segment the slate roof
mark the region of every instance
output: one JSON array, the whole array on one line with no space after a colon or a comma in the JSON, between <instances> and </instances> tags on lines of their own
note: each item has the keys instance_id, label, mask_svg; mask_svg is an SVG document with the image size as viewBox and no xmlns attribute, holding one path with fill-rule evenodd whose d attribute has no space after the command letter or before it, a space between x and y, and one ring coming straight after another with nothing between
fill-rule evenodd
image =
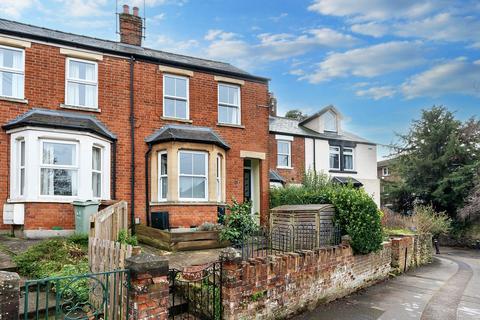
<instances>
[{"instance_id":1,"label":"slate roof","mask_svg":"<svg viewBox=\"0 0 480 320\"><path fill-rule=\"evenodd\" d=\"M206 127L200 127L188 125L171 125L166 125L158 130L144 140L149 144L153 144L170 141L196 142L201 143L207 143L214 144L226 150L230 149L230 146L216 133L210 128Z\"/></svg>"},{"instance_id":2,"label":"slate roof","mask_svg":"<svg viewBox=\"0 0 480 320\"><path fill-rule=\"evenodd\" d=\"M360 187L364 185L359 181L351 177L345 177L335 176L330 179L334 182L342 184L347 184L352 183L354 187Z\"/></svg>"},{"instance_id":3,"label":"slate roof","mask_svg":"<svg viewBox=\"0 0 480 320\"><path fill-rule=\"evenodd\" d=\"M312 130L300 125L298 120L281 117L270 117L269 122L269 128L270 132L274 133L285 134L329 140L342 140L375 145L375 143L360 137L352 133L343 130L341 135L334 133L320 133Z\"/></svg>"},{"instance_id":4,"label":"slate roof","mask_svg":"<svg viewBox=\"0 0 480 320\"><path fill-rule=\"evenodd\" d=\"M51 110L38 108L34 108L3 125L2 128L6 130L27 126L74 130L90 132L102 136L111 140L115 140L118 138L103 123L94 116L71 112L55 110Z\"/></svg>"},{"instance_id":5,"label":"slate roof","mask_svg":"<svg viewBox=\"0 0 480 320\"><path fill-rule=\"evenodd\" d=\"M269 181L272 182L276 182L285 183L286 181L278 172L274 170L270 170L269 173Z\"/></svg>"},{"instance_id":6,"label":"slate roof","mask_svg":"<svg viewBox=\"0 0 480 320\"><path fill-rule=\"evenodd\" d=\"M0 19L0 33L5 34L51 42L103 52L112 53L127 56L131 55L149 60L154 60L157 62L177 66L203 70L255 80L263 82L267 82L270 79L253 75L228 63L187 56L126 44L119 42L74 34L40 27L4 19Z\"/></svg>"}]
</instances>

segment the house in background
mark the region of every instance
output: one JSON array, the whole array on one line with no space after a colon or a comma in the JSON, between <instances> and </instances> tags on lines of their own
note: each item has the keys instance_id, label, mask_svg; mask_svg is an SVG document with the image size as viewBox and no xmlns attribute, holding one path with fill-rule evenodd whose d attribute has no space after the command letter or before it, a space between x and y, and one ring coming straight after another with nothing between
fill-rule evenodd
<instances>
[{"instance_id":1,"label":"house in background","mask_svg":"<svg viewBox=\"0 0 480 320\"><path fill-rule=\"evenodd\" d=\"M389 189L392 185L401 180L400 176L396 173L394 165L395 163L395 158L390 158L392 159L388 159L382 160L377 162L377 176L380 181L381 197L381 206L391 207L391 203L388 201L389 197Z\"/></svg>"},{"instance_id":2,"label":"house in background","mask_svg":"<svg viewBox=\"0 0 480 320\"><path fill-rule=\"evenodd\" d=\"M339 183L352 183L356 186L364 188L367 193L371 195L376 203L380 206L380 183L377 177L377 153L376 144L342 129L342 114L333 106L328 106L302 121L275 116L275 107L270 118L270 165L270 177L271 185L278 186L285 184L300 184L306 170L314 170L319 173L326 173L335 181Z\"/></svg>"},{"instance_id":3,"label":"house in background","mask_svg":"<svg viewBox=\"0 0 480 320\"><path fill-rule=\"evenodd\" d=\"M268 212L269 170L268 145L268 79L250 74L227 63L173 54L142 47L142 21L135 7L132 13L126 5L120 16L120 42L108 41L0 19L0 122L3 128L0 132L0 194L3 209L0 230L9 231L13 222L28 238L71 234L75 226L72 202L76 200L128 200L131 222L150 223L152 211L168 215L170 227L192 227L207 222L216 222L219 209L232 199L252 201L254 209L265 219ZM7 219L6 213L14 213L16 219Z\"/></svg>"}]
</instances>

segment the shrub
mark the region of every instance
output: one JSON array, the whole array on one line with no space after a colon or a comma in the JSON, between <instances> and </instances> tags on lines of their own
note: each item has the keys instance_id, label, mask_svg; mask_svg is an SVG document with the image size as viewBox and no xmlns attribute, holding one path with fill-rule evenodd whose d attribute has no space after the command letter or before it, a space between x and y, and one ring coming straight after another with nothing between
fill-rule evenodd
<instances>
[{"instance_id":1,"label":"shrub","mask_svg":"<svg viewBox=\"0 0 480 320\"><path fill-rule=\"evenodd\" d=\"M71 299L77 303L80 303L88 301L89 297L90 278L86 277L81 277L73 279L71 278L63 279L55 283L53 290L54 292L60 291L63 298ZM80 263L74 264L67 264L62 267L59 271L52 274L51 276L58 277L71 276L75 276L84 274L89 273L88 261L81 261Z\"/></svg>"},{"instance_id":2,"label":"shrub","mask_svg":"<svg viewBox=\"0 0 480 320\"><path fill-rule=\"evenodd\" d=\"M78 245L85 248L88 248L88 244L89 240L88 238L88 234L75 234L69 237L68 236L68 241L70 241L70 242Z\"/></svg>"},{"instance_id":3,"label":"shrub","mask_svg":"<svg viewBox=\"0 0 480 320\"><path fill-rule=\"evenodd\" d=\"M136 246L138 245L138 240L136 236L131 236L128 232L128 231L123 229L119 231L117 239L117 242L119 242L122 244Z\"/></svg>"},{"instance_id":4,"label":"shrub","mask_svg":"<svg viewBox=\"0 0 480 320\"><path fill-rule=\"evenodd\" d=\"M251 211L251 202L239 203L235 200L233 200L232 205L227 205L227 209L231 212L225 217L225 227L221 230L220 235L220 241L230 241L232 244L237 245L241 243L244 239L258 230L258 224L255 217Z\"/></svg>"},{"instance_id":5,"label":"shrub","mask_svg":"<svg viewBox=\"0 0 480 320\"><path fill-rule=\"evenodd\" d=\"M350 235L352 240L351 243L354 252L363 254L379 250L383 239L381 221L381 214L372 198L362 189L356 189L351 185L343 186L327 181L324 175L318 175L314 173L306 173L303 186L288 186L284 188L278 188L270 191L270 203L271 207L275 207L288 204L316 204L329 203L334 205L336 211L335 220L337 224L341 227L342 233Z\"/></svg>"},{"instance_id":6,"label":"shrub","mask_svg":"<svg viewBox=\"0 0 480 320\"><path fill-rule=\"evenodd\" d=\"M451 228L451 220L446 212L436 212L431 205L415 205L414 210L413 220L418 233L430 233L434 236L447 233Z\"/></svg>"}]
</instances>

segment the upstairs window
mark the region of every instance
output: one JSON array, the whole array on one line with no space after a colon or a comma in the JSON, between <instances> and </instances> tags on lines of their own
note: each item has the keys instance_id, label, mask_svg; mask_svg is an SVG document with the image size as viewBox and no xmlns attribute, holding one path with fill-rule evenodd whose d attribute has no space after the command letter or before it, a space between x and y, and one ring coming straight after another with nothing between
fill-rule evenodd
<instances>
[{"instance_id":1,"label":"upstairs window","mask_svg":"<svg viewBox=\"0 0 480 320\"><path fill-rule=\"evenodd\" d=\"M98 86L97 63L88 61L70 58L67 58L66 97L66 104L69 105L88 108L98 108Z\"/></svg>"},{"instance_id":2,"label":"upstairs window","mask_svg":"<svg viewBox=\"0 0 480 320\"><path fill-rule=\"evenodd\" d=\"M164 99L163 104L164 108L163 115L166 117L182 119L189 119L189 112L188 89L189 79L185 77L176 76L172 75L164 75L163 82L164 80Z\"/></svg>"},{"instance_id":3,"label":"upstairs window","mask_svg":"<svg viewBox=\"0 0 480 320\"><path fill-rule=\"evenodd\" d=\"M218 122L224 124L229 124L240 125L240 87L235 85L229 85L221 83L218 86L218 101L219 105L218 114Z\"/></svg>"},{"instance_id":4,"label":"upstairs window","mask_svg":"<svg viewBox=\"0 0 480 320\"><path fill-rule=\"evenodd\" d=\"M208 172L208 154L204 152L180 151L179 154L179 196L180 200L191 200L195 201L208 199L207 192L207 188L208 184L207 180Z\"/></svg>"},{"instance_id":5,"label":"upstairs window","mask_svg":"<svg viewBox=\"0 0 480 320\"><path fill-rule=\"evenodd\" d=\"M330 147L330 158L329 156L330 169L336 170L340 170L340 147Z\"/></svg>"},{"instance_id":6,"label":"upstairs window","mask_svg":"<svg viewBox=\"0 0 480 320\"><path fill-rule=\"evenodd\" d=\"M343 169L351 171L354 170L354 150L351 148L343 148Z\"/></svg>"},{"instance_id":7,"label":"upstairs window","mask_svg":"<svg viewBox=\"0 0 480 320\"><path fill-rule=\"evenodd\" d=\"M327 111L324 116L325 122L325 131L337 132L337 116L331 111Z\"/></svg>"},{"instance_id":8,"label":"upstairs window","mask_svg":"<svg viewBox=\"0 0 480 320\"><path fill-rule=\"evenodd\" d=\"M0 46L0 96L12 98L23 99L24 97L24 50L13 48Z\"/></svg>"},{"instance_id":9,"label":"upstairs window","mask_svg":"<svg viewBox=\"0 0 480 320\"><path fill-rule=\"evenodd\" d=\"M277 167L280 168L291 168L291 141L277 140Z\"/></svg>"},{"instance_id":10,"label":"upstairs window","mask_svg":"<svg viewBox=\"0 0 480 320\"><path fill-rule=\"evenodd\" d=\"M158 161L159 175L159 182L158 189L159 201L163 201L167 200L168 186L168 179L167 160L168 160L167 156L167 152L164 151L159 153Z\"/></svg>"},{"instance_id":11,"label":"upstairs window","mask_svg":"<svg viewBox=\"0 0 480 320\"><path fill-rule=\"evenodd\" d=\"M389 168L387 167L383 167L382 172L383 172L383 176L389 176Z\"/></svg>"},{"instance_id":12,"label":"upstairs window","mask_svg":"<svg viewBox=\"0 0 480 320\"><path fill-rule=\"evenodd\" d=\"M41 195L58 196L76 196L78 184L77 173L78 168L77 161L77 146L75 143L44 141L42 141L42 159L40 168Z\"/></svg>"},{"instance_id":13,"label":"upstairs window","mask_svg":"<svg viewBox=\"0 0 480 320\"><path fill-rule=\"evenodd\" d=\"M102 194L102 167L103 163L102 158L102 149L101 147L93 146L92 149L92 187L93 197L97 198L101 198Z\"/></svg>"}]
</instances>

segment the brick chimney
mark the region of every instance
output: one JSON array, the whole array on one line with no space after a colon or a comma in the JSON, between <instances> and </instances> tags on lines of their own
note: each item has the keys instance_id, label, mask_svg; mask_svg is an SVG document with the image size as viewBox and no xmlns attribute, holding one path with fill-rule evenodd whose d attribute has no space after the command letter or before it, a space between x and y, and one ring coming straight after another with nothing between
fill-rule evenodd
<instances>
[{"instance_id":1,"label":"brick chimney","mask_svg":"<svg viewBox=\"0 0 480 320\"><path fill-rule=\"evenodd\" d=\"M275 97L273 92L268 92L268 101L269 111L271 116L277 116L277 101L276 97Z\"/></svg>"},{"instance_id":2,"label":"brick chimney","mask_svg":"<svg viewBox=\"0 0 480 320\"><path fill-rule=\"evenodd\" d=\"M139 11L138 7L133 7L133 12L131 15L128 5L123 5L123 12L119 15L120 31L120 41L123 43L139 46L141 46L142 42L142 18L138 16Z\"/></svg>"}]
</instances>

